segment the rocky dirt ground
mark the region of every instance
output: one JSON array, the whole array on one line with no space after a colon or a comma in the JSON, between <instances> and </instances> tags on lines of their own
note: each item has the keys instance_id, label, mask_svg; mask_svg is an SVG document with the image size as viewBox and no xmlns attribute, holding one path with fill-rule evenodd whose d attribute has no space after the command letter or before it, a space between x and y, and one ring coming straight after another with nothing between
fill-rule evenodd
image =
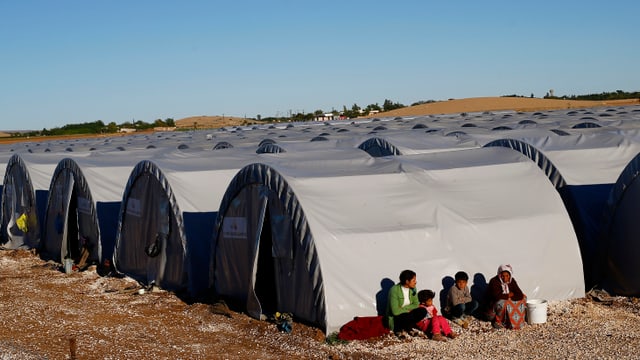
<instances>
[{"instance_id":1,"label":"rocky dirt ground","mask_svg":"<svg viewBox=\"0 0 640 360\"><path fill-rule=\"evenodd\" d=\"M31 251L13 250L0 252L0 359L283 359L411 359L432 357L444 359L583 358L637 358L640 345L640 304L638 299L621 297L594 299L590 297L550 303L547 324L528 325L520 330L493 330L489 323L474 319L468 329L451 326L461 334L457 339L441 342L419 338L401 340L391 336L366 341L330 342L315 328L294 322L291 334L279 332L273 323L254 320L241 313L232 311L226 316L210 304L198 303L189 304L173 294L162 291L139 293L139 284L127 278L100 277L94 268L66 275L57 264L43 261Z\"/></svg>"}]
</instances>

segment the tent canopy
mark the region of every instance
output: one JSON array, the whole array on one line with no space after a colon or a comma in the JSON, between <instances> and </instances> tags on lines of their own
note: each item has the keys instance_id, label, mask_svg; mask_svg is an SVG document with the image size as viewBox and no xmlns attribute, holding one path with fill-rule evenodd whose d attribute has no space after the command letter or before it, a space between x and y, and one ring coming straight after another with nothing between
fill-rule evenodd
<instances>
[{"instance_id":1,"label":"tent canopy","mask_svg":"<svg viewBox=\"0 0 640 360\"><path fill-rule=\"evenodd\" d=\"M439 289L444 279L459 270L483 275L487 282L500 263L508 262L518 269L516 275L528 296L561 299L582 296L585 290L579 249L571 224L557 192L533 162L515 151L498 148L487 148L379 159L365 159L348 162L307 162L302 166L281 166L277 164L253 164L242 169L230 184L221 205L216 227L215 261L213 267L217 292L246 302L249 313L255 316L266 310L290 311L300 318L319 324L330 333L355 316L374 315L379 312L377 294L382 291L381 284L396 278L401 270L409 268L419 273L419 288ZM277 290L273 296L260 290L265 282L274 285ZM558 271L566 275L559 280L555 275Z\"/></svg>"}]
</instances>

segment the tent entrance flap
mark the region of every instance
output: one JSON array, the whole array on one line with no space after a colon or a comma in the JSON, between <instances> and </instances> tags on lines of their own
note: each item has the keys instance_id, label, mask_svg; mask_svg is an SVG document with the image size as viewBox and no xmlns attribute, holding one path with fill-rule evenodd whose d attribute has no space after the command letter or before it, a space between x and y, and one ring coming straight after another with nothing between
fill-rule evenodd
<instances>
[{"instance_id":1,"label":"tent entrance flap","mask_svg":"<svg viewBox=\"0 0 640 360\"><path fill-rule=\"evenodd\" d=\"M278 301L277 297L279 288L276 282L275 264L273 254L273 244L271 227L269 207L267 206L264 212L258 247L257 268L254 289L262 308L263 313L268 314L272 314L278 311Z\"/></svg>"},{"instance_id":2,"label":"tent entrance flap","mask_svg":"<svg viewBox=\"0 0 640 360\"><path fill-rule=\"evenodd\" d=\"M64 184L65 186L59 194L62 198L58 200L62 207L58 215L56 227L61 227L60 231L62 235L60 247L60 257L61 261L67 258L71 258L76 262L79 258L78 253L75 249L78 245L78 226L76 206L77 208L77 202L73 201L75 193L75 181L72 176L68 176ZM75 237L75 241L71 239Z\"/></svg>"},{"instance_id":3,"label":"tent entrance flap","mask_svg":"<svg viewBox=\"0 0 640 360\"><path fill-rule=\"evenodd\" d=\"M149 212L154 219L149 223L155 225L156 232L150 232L144 250L146 254L149 258L147 264L147 285L155 284L162 285L165 275L165 271L170 271L167 267L168 258L173 252L169 244L180 243L175 239L171 238L171 209L169 199L162 193L156 202L156 197L150 196L146 197L153 206L153 210ZM171 280L171 275L166 277Z\"/></svg>"},{"instance_id":4,"label":"tent entrance flap","mask_svg":"<svg viewBox=\"0 0 640 360\"><path fill-rule=\"evenodd\" d=\"M0 248L5 249L30 249L38 247L40 240L40 230L39 217L41 214L37 205L38 201L28 172L26 166L18 154L14 154L6 165L6 171L0 188L2 192L1 200L0 231ZM46 203L46 200L40 203Z\"/></svg>"},{"instance_id":5,"label":"tent entrance flap","mask_svg":"<svg viewBox=\"0 0 640 360\"><path fill-rule=\"evenodd\" d=\"M253 317L259 319L263 313L263 305L260 300L259 295L263 295L265 283L262 274L259 275L260 267L259 269L260 259L260 254L263 247L261 244L262 230L265 217L267 202L267 198L261 198L258 212L256 231L254 235L255 240L252 249L252 267L249 291L247 295L247 300L246 305L248 314ZM272 287L271 292L276 291Z\"/></svg>"}]
</instances>

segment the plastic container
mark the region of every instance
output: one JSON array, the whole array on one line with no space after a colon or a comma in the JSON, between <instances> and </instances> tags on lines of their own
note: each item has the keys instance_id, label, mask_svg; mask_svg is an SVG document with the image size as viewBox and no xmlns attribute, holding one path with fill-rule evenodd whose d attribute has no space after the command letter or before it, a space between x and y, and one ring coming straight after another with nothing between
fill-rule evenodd
<instances>
[{"instance_id":1,"label":"plastic container","mask_svg":"<svg viewBox=\"0 0 640 360\"><path fill-rule=\"evenodd\" d=\"M69 258L64 258L63 261L64 269L66 274L69 274L73 272L73 259Z\"/></svg>"},{"instance_id":2,"label":"plastic container","mask_svg":"<svg viewBox=\"0 0 640 360\"><path fill-rule=\"evenodd\" d=\"M548 304L547 300L539 299L532 299L527 301L526 306L527 304L527 320L529 324L537 324L546 323L547 319L547 310Z\"/></svg>"}]
</instances>

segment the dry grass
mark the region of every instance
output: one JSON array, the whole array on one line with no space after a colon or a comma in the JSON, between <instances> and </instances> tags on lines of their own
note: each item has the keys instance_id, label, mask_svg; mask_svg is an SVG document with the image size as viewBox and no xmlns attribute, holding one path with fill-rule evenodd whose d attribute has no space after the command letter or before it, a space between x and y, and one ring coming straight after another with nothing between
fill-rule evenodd
<instances>
[{"instance_id":1,"label":"dry grass","mask_svg":"<svg viewBox=\"0 0 640 360\"><path fill-rule=\"evenodd\" d=\"M231 126L241 126L255 124L260 122L253 120L239 117L219 116L194 116L181 119L175 121L177 129L198 129L217 128Z\"/></svg>"},{"instance_id":2,"label":"dry grass","mask_svg":"<svg viewBox=\"0 0 640 360\"><path fill-rule=\"evenodd\" d=\"M454 100L442 101L408 107L374 115L372 117L410 116L440 114L449 114L467 112L476 112L510 110L524 112L567 109L586 108L629 105L640 104L640 99L613 100L611 101L587 101L565 100L531 98L511 97L479 97L477 98L471 98Z\"/></svg>"}]
</instances>

